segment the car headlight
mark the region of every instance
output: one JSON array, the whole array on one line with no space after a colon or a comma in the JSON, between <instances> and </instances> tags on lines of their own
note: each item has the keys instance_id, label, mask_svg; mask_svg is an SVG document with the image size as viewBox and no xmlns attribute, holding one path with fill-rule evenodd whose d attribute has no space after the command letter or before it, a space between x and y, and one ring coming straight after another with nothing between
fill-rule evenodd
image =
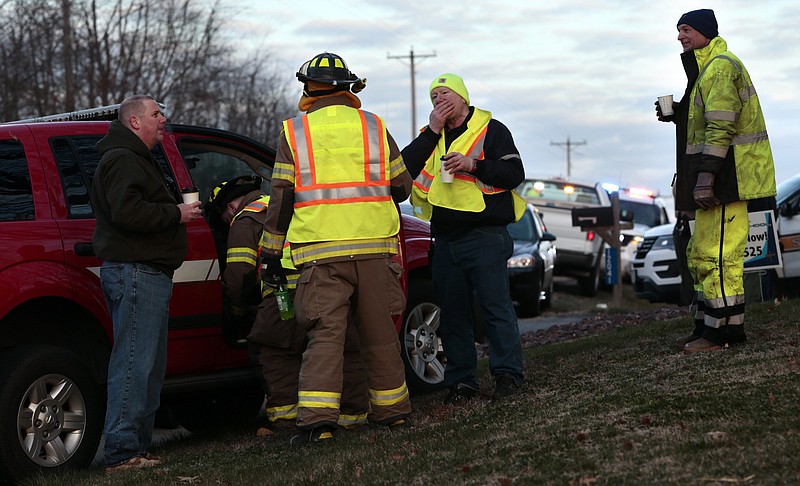
<instances>
[{"instance_id":1,"label":"car headlight","mask_svg":"<svg viewBox=\"0 0 800 486\"><path fill-rule=\"evenodd\" d=\"M657 237L651 249L651 250L664 249L674 249L674 241L672 235L665 235Z\"/></svg>"},{"instance_id":2,"label":"car headlight","mask_svg":"<svg viewBox=\"0 0 800 486\"><path fill-rule=\"evenodd\" d=\"M526 254L522 255L513 256L508 260L507 264L507 268L532 268L535 264L535 260L532 254Z\"/></svg>"}]
</instances>

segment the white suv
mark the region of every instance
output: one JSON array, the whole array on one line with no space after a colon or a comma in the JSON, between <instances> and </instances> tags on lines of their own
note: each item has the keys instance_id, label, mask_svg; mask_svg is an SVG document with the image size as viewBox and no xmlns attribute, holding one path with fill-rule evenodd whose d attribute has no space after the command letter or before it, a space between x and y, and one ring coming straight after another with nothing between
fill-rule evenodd
<instances>
[{"instance_id":1,"label":"white suv","mask_svg":"<svg viewBox=\"0 0 800 486\"><path fill-rule=\"evenodd\" d=\"M679 303L680 298L681 276L673 239L674 224L670 223L654 227L645 232L641 243L637 245L637 249L632 264L632 271L631 278L636 296L654 302Z\"/></svg>"}]
</instances>

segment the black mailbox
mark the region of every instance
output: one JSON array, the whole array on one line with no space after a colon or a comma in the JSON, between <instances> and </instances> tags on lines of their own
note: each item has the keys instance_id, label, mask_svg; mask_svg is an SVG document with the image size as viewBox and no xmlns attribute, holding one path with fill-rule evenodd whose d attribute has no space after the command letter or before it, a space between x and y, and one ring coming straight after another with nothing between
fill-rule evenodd
<instances>
[{"instance_id":1,"label":"black mailbox","mask_svg":"<svg viewBox=\"0 0 800 486\"><path fill-rule=\"evenodd\" d=\"M580 226L581 228L602 227L609 227L614 225L613 209L610 207L588 208L576 208L572 209L572 226Z\"/></svg>"}]
</instances>

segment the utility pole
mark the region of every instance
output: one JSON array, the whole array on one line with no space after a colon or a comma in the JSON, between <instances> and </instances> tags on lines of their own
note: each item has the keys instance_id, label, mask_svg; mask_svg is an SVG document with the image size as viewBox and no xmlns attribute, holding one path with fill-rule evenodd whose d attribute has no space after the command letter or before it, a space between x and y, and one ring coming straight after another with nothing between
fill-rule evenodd
<instances>
[{"instance_id":1,"label":"utility pole","mask_svg":"<svg viewBox=\"0 0 800 486\"><path fill-rule=\"evenodd\" d=\"M399 56L393 56L387 53L387 59L410 59L411 93L411 141L416 137L417 128L416 123L416 108L415 85L415 59L420 58L435 57L436 53L435 50L432 54L416 55L414 54L413 46L411 46L409 55Z\"/></svg>"},{"instance_id":2,"label":"utility pole","mask_svg":"<svg viewBox=\"0 0 800 486\"><path fill-rule=\"evenodd\" d=\"M576 142L572 141L568 135L566 142L552 142L551 140L551 145L566 146L567 164L567 171L566 175L569 180L571 173L571 154L573 146L578 145L586 145L587 143L585 140L581 142Z\"/></svg>"}]
</instances>

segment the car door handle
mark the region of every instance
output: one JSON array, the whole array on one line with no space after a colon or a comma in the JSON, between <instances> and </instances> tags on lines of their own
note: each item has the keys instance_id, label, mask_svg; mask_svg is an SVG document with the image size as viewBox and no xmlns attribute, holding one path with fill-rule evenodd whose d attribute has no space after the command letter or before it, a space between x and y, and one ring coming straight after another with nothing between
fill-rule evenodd
<instances>
[{"instance_id":1,"label":"car door handle","mask_svg":"<svg viewBox=\"0 0 800 486\"><path fill-rule=\"evenodd\" d=\"M77 255L83 257L91 257L95 256L95 254L91 242L79 242L74 244L74 250Z\"/></svg>"}]
</instances>

